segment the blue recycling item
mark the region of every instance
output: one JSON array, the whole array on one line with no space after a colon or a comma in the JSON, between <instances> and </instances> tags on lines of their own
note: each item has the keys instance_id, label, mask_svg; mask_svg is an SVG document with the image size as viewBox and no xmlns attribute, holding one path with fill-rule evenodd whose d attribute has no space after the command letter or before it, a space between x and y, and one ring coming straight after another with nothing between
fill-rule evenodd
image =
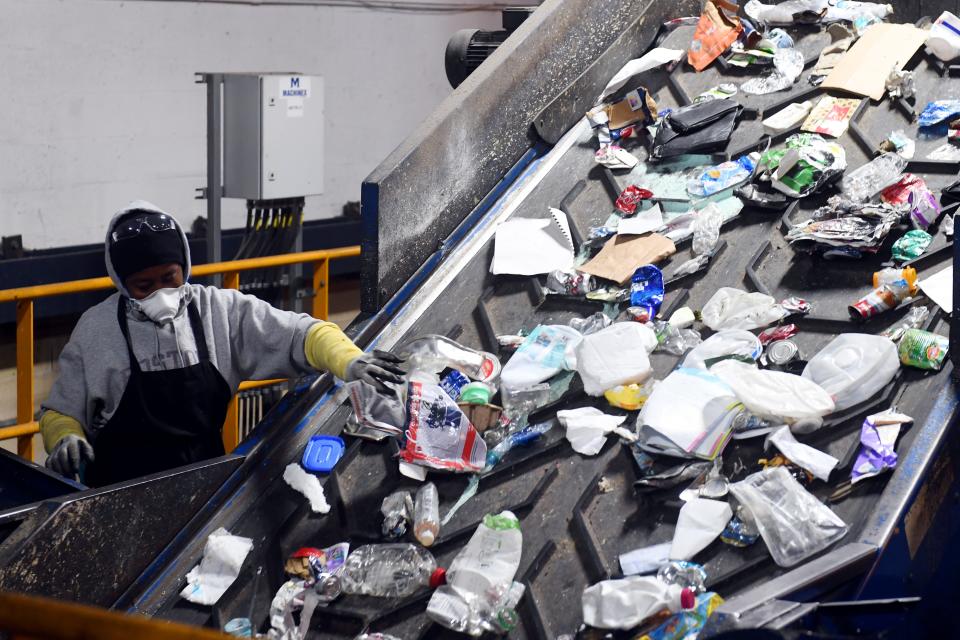
<instances>
[{"instance_id":1,"label":"blue recycling item","mask_svg":"<svg viewBox=\"0 0 960 640\"><path fill-rule=\"evenodd\" d=\"M663 301L664 289L662 270L653 265L645 265L638 268L631 278L630 296L631 306L645 308L648 312L651 319L656 315Z\"/></svg>"},{"instance_id":2,"label":"blue recycling item","mask_svg":"<svg viewBox=\"0 0 960 640\"><path fill-rule=\"evenodd\" d=\"M920 127L927 127L935 125L956 115L960 114L960 100L936 100L928 103L918 117L918 122Z\"/></svg>"},{"instance_id":3,"label":"blue recycling item","mask_svg":"<svg viewBox=\"0 0 960 640\"><path fill-rule=\"evenodd\" d=\"M345 448L345 442L340 437L325 435L313 435L304 449L302 460L302 465L307 471L327 473L331 471L343 455Z\"/></svg>"},{"instance_id":4,"label":"blue recycling item","mask_svg":"<svg viewBox=\"0 0 960 640\"><path fill-rule=\"evenodd\" d=\"M454 400L458 399L464 386L470 382L469 378L459 371L455 369L451 369L448 374L443 377L440 381L440 387Z\"/></svg>"}]
</instances>

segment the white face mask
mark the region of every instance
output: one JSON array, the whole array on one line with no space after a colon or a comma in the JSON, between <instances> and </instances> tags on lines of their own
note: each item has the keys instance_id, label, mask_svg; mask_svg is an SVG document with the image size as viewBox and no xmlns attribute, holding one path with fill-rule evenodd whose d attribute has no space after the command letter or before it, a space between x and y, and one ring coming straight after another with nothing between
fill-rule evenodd
<instances>
[{"instance_id":1,"label":"white face mask","mask_svg":"<svg viewBox=\"0 0 960 640\"><path fill-rule=\"evenodd\" d=\"M132 301L133 307L139 310L154 322L160 324L170 323L179 314L185 291L185 285L177 288L164 288L155 291L145 298Z\"/></svg>"}]
</instances>

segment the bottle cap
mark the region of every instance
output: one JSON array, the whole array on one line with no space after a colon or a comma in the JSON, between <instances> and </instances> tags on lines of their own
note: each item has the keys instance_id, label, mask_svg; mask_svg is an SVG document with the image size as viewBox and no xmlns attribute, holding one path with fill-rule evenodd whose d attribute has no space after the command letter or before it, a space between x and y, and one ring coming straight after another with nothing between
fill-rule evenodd
<instances>
[{"instance_id":1,"label":"bottle cap","mask_svg":"<svg viewBox=\"0 0 960 640\"><path fill-rule=\"evenodd\" d=\"M431 575L429 584L430 588L436 588L446 583L446 569L442 568L437 568Z\"/></svg>"},{"instance_id":2,"label":"bottle cap","mask_svg":"<svg viewBox=\"0 0 960 640\"><path fill-rule=\"evenodd\" d=\"M696 605L696 596L693 590L689 588L684 588L681 592L681 607L685 610L693 609Z\"/></svg>"}]
</instances>

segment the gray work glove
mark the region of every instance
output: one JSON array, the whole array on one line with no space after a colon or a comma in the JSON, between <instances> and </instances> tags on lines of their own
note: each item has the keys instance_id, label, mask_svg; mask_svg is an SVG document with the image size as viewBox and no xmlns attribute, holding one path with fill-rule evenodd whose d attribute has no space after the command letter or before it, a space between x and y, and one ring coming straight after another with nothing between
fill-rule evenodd
<instances>
[{"instance_id":1,"label":"gray work glove","mask_svg":"<svg viewBox=\"0 0 960 640\"><path fill-rule=\"evenodd\" d=\"M347 382L358 380L365 382L373 387L380 393L387 395L395 395L395 390L384 383L401 384L405 381L402 376L406 373L399 365L405 360L387 351L374 350L373 353L365 353L349 363L344 374Z\"/></svg>"},{"instance_id":2,"label":"gray work glove","mask_svg":"<svg viewBox=\"0 0 960 640\"><path fill-rule=\"evenodd\" d=\"M94 452L92 446L83 438L73 434L65 436L58 441L48 456L46 462L48 468L62 475L72 479L79 473L82 462L90 462L94 460Z\"/></svg>"}]
</instances>

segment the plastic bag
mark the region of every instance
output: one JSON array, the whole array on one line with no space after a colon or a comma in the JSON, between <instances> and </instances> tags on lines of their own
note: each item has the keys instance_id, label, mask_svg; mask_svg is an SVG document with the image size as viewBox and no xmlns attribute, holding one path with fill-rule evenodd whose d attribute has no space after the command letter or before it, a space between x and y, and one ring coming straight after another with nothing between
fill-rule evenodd
<instances>
[{"instance_id":1,"label":"plastic bag","mask_svg":"<svg viewBox=\"0 0 960 640\"><path fill-rule=\"evenodd\" d=\"M880 192L885 188L897 182L907 166L907 160L898 154L894 153L884 153L848 174L843 179L841 183L841 189L846 197L856 202L865 202Z\"/></svg>"},{"instance_id":2,"label":"plastic bag","mask_svg":"<svg viewBox=\"0 0 960 640\"><path fill-rule=\"evenodd\" d=\"M643 382L653 374L648 355L658 344L656 334L647 326L634 322L620 322L583 338L575 349L577 364L576 369L583 380L584 390L588 395L599 396L605 391L619 385Z\"/></svg>"},{"instance_id":3,"label":"plastic bag","mask_svg":"<svg viewBox=\"0 0 960 640\"><path fill-rule=\"evenodd\" d=\"M895 241L891 249L892 259L896 262L901 263L913 260L920 256L932 242L933 238L930 234L925 231L918 229L910 230L900 238Z\"/></svg>"},{"instance_id":4,"label":"plastic bag","mask_svg":"<svg viewBox=\"0 0 960 640\"><path fill-rule=\"evenodd\" d=\"M682 363L684 367L706 370L718 360L730 357L741 358L747 358L756 361L762 353L763 348L758 337L748 331L735 329L721 331L708 338L690 352Z\"/></svg>"},{"instance_id":5,"label":"plastic bag","mask_svg":"<svg viewBox=\"0 0 960 640\"><path fill-rule=\"evenodd\" d=\"M695 196L709 196L737 185L749 179L753 172L756 165L756 158L749 155L745 155L736 160L732 160L707 168L701 173L688 181L687 188L688 193Z\"/></svg>"},{"instance_id":6,"label":"plastic bag","mask_svg":"<svg viewBox=\"0 0 960 640\"><path fill-rule=\"evenodd\" d=\"M693 234L692 249L694 254L700 256L713 254L719 241L720 229L724 221L724 215L715 203L710 203L698 213L693 222Z\"/></svg>"},{"instance_id":7,"label":"plastic bag","mask_svg":"<svg viewBox=\"0 0 960 640\"><path fill-rule=\"evenodd\" d=\"M458 406L439 386L412 380L408 385L407 408L408 421L406 434L407 442L400 454L401 460L440 470L473 472L482 470L486 460L486 444Z\"/></svg>"},{"instance_id":8,"label":"plastic bag","mask_svg":"<svg viewBox=\"0 0 960 640\"><path fill-rule=\"evenodd\" d=\"M798 79L804 68L804 54L797 49L789 48L778 49L774 55L773 63L775 68L773 72L767 76L752 78L741 85L741 89L748 94L761 95L775 92L790 88Z\"/></svg>"},{"instance_id":9,"label":"plastic bag","mask_svg":"<svg viewBox=\"0 0 960 640\"><path fill-rule=\"evenodd\" d=\"M359 380L346 383L347 388L356 419L360 425L395 436L402 436L406 421L406 410L398 395L390 396L379 393L373 386Z\"/></svg>"},{"instance_id":10,"label":"plastic bag","mask_svg":"<svg viewBox=\"0 0 960 640\"><path fill-rule=\"evenodd\" d=\"M501 381L504 391L513 391L526 388L549 379L564 369L568 368L568 355L572 357L573 350L582 339L582 335L576 330L570 327L561 325L539 325L532 331L503 368L501 375Z\"/></svg>"},{"instance_id":11,"label":"plastic bag","mask_svg":"<svg viewBox=\"0 0 960 640\"><path fill-rule=\"evenodd\" d=\"M715 331L731 329L752 329L764 327L783 318L785 314L784 310L771 296L757 292L751 293L731 287L721 287L703 307L701 314L703 323Z\"/></svg>"},{"instance_id":12,"label":"plastic bag","mask_svg":"<svg viewBox=\"0 0 960 640\"><path fill-rule=\"evenodd\" d=\"M767 468L731 485L731 492L753 519L774 561L781 567L791 567L830 546L846 534L848 527L836 514L801 486L790 474L784 466Z\"/></svg>"},{"instance_id":13,"label":"plastic bag","mask_svg":"<svg viewBox=\"0 0 960 640\"><path fill-rule=\"evenodd\" d=\"M562 270L554 270L548 274L546 282L546 288L555 293L570 295L584 295L595 289L593 279L591 275L572 270L568 271Z\"/></svg>"},{"instance_id":14,"label":"plastic bag","mask_svg":"<svg viewBox=\"0 0 960 640\"><path fill-rule=\"evenodd\" d=\"M890 383L900 366L896 345L887 338L867 334L845 333L838 336L828 344L807 363L802 376L818 385L833 397L838 411L854 406L871 398Z\"/></svg>"},{"instance_id":15,"label":"plastic bag","mask_svg":"<svg viewBox=\"0 0 960 640\"><path fill-rule=\"evenodd\" d=\"M774 420L779 420L787 424L819 422L821 418L834 410L834 402L828 393L810 380L790 373L770 370L759 370L752 366L744 363L729 360L717 364L710 371L730 386L738 398L750 412L759 417Z\"/></svg>"},{"instance_id":16,"label":"plastic bag","mask_svg":"<svg viewBox=\"0 0 960 640\"><path fill-rule=\"evenodd\" d=\"M960 100L936 100L928 103L918 117L918 123L920 127L926 127L935 125L946 120L951 119L960 114Z\"/></svg>"}]
</instances>

